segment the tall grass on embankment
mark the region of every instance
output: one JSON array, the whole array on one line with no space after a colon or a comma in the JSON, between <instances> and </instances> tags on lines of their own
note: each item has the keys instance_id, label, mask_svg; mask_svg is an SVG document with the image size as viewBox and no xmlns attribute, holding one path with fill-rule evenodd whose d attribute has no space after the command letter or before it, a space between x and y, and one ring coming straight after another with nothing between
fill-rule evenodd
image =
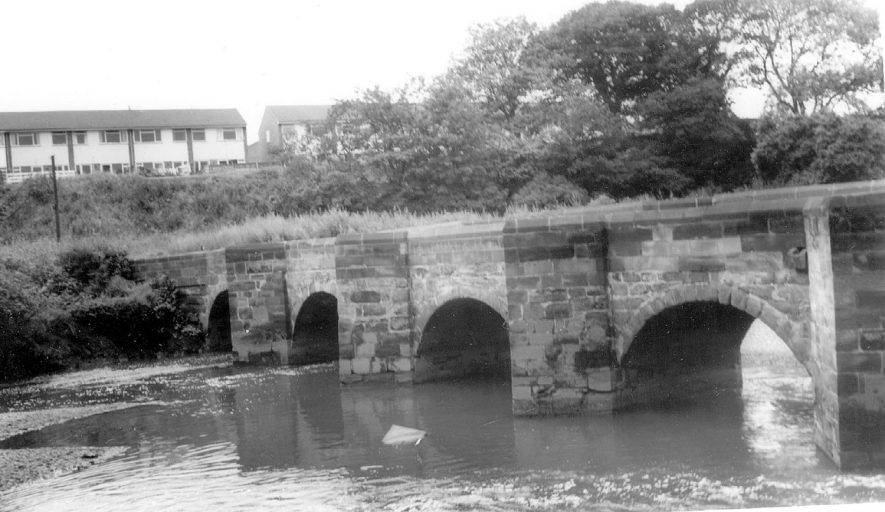
<instances>
[{"instance_id":1,"label":"tall grass on embankment","mask_svg":"<svg viewBox=\"0 0 885 512\"><path fill-rule=\"evenodd\" d=\"M181 230L165 233L155 233L112 236L91 236L79 238L65 237L61 243L56 243L53 237L44 236L40 238L0 244L0 260L7 259L49 263L60 253L74 248L87 249L98 249L109 247L126 252L132 258L156 256L222 248L249 243L275 242L314 238L334 237L343 234L377 232L409 227L458 221L474 222L489 221L500 218L493 215L468 212L457 212L420 215L404 212L377 212L351 213L338 210L300 215L287 218L277 215L269 215L246 220L240 223L193 231Z\"/></svg>"}]
</instances>

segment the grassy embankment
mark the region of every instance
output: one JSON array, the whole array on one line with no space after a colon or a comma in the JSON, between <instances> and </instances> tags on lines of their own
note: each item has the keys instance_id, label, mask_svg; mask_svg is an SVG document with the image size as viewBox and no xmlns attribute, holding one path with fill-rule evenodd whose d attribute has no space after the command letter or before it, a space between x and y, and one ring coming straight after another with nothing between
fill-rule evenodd
<instances>
[{"instance_id":1,"label":"grassy embankment","mask_svg":"<svg viewBox=\"0 0 885 512\"><path fill-rule=\"evenodd\" d=\"M78 365L96 359L149 358L159 354L189 353L213 349L167 281L139 282L127 257L132 258L218 248L246 243L335 236L344 233L378 231L459 220L491 220L496 215L467 212L416 214L400 211L349 213L341 209L304 214L305 193L293 177L282 172L267 172L233 176L208 176L183 179L151 179L134 176L93 176L59 181L63 241L55 243L51 184L46 180L36 180L0 189L0 382Z\"/></svg>"},{"instance_id":2,"label":"grassy embankment","mask_svg":"<svg viewBox=\"0 0 885 512\"><path fill-rule=\"evenodd\" d=\"M317 213L304 210L310 193L284 172L261 172L236 176L205 176L182 179L143 178L135 176L89 176L59 181L59 192L62 244L55 244L51 184L46 180L33 180L19 186L8 187L0 196L0 258L30 261L51 261L59 252L75 247L110 247L127 252L132 257L151 256L225 247L244 243L265 242L335 236L345 233L378 231L461 220L474 221L498 218L492 213L450 212L419 214L394 210L352 213L338 207Z\"/></svg>"}]
</instances>

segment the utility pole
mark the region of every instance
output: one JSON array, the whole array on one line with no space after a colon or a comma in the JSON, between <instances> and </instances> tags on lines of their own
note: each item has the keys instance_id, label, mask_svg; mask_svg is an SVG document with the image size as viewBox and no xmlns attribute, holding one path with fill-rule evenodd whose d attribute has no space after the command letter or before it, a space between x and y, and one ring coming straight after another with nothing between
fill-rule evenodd
<instances>
[{"instance_id":1,"label":"utility pole","mask_svg":"<svg viewBox=\"0 0 885 512\"><path fill-rule=\"evenodd\" d=\"M54 210L56 234L57 243L60 243L60 225L59 210L58 191L57 184L56 171L55 156L52 154L51 159L52 178L54 197Z\"/></svg>"}]
</instances>

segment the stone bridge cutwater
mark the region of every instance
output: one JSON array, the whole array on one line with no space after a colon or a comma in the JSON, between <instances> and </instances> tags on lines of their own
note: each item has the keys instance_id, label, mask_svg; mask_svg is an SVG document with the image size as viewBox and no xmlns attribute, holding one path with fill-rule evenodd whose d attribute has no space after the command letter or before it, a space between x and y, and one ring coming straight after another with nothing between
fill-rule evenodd
<instances>
[{"instance_id":1,"label":"stone bridge cutwater","mask_svg":"<svg viewBox=\"0 0 885 512\"><path fill-rule=\"evenodd\" d=\"M350 234L333 238L250 245L136 261L143 276L166 274L184 291L216 346L232 346L237 362L265 364L300 364L337 359L341 383L382 382L402 384L462 376L473 372L496 373L510 377L514 415L602 412L649 403L673 392L688 375L701 375L700 385L714 385L716 369L740 369L740 342L751 322L758 318L779 335L812 378L814 386L815 444L841 468L884 467L885 457L885 181L742 192L689 199L631 202L553 211L487 223L426 226L382 233Z\"/></svg>"}]
</instances>

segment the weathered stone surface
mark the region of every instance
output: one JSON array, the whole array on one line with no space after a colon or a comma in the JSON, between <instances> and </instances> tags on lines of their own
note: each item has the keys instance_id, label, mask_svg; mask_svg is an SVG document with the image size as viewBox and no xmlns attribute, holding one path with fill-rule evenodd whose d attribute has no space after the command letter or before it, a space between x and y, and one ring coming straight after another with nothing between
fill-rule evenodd
<instances>
[{"instance_id":1,"label":"weathered stone surface","mask_svg":"<svg viewBox=\"0 0 885 512\"><path fill-rule=\"evenodd\" d=\"M185 306L198 314L206 327L215 297L226 290L232 343L240 361L285 361L298 309L311 294L325 292L337 299L339 367L342 382L411 382L427 320L450 300L473 300L496 311L509 344L515 414L542 414L600 411L623 405L622 392L592 394L586 390L637 377L619 366L644 324L685 304L712 303L757 316L783 338L814 376L816 389L815 440L836 461L859 461L863 429L844 425L846 418L861 418L849 409L878 413L885 409L885 377L882 359L885 347L885 183L867 183L746 192L723 196L601 205L486 224L431 226L388 233L350 234L338 238L262 244L135 262L142 276L166 274L174 278L186 296ZM804 247L808 262L787 258ZM537 386L555 386L555 391L539 395ZM885 448L867 460L885 460Z\"/></svg>"}]
</instances>

